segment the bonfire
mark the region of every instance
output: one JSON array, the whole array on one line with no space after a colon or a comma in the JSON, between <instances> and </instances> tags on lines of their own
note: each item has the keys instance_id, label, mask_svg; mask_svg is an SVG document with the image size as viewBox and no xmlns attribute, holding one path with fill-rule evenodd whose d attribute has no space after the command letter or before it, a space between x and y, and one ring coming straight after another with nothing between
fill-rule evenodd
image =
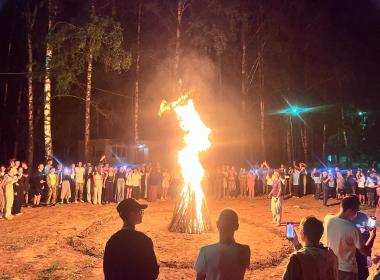
<instances>
[{"instance_id":1,"label":"bonfire","mask_svg":"<svg viewBox=\"0 0 380 280\"><path fill-rule=\"evenodd\" d=\"M183 184L179 200L177 201L171 223L168 229L173 232L190 233L195 233L197 234L210 231L211 227L206 201L201 184L205 172L199 158L199 153L207 150L211 145L209 138L211 131L203 122L194 105L194 103L189 94L185 94L177 100L170 103L165 100L163 100L160 106L160 115L167 111L175 111L180 127L184 133L184 147L178 151L178 164L180 165Z\"/></svg>"}]
</instances>

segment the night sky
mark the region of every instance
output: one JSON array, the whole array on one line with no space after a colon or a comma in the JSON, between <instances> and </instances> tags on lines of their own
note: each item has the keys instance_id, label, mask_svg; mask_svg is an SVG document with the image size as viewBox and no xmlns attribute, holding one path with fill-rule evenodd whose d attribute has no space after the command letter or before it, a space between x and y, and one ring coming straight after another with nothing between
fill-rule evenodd
<instances>
[{"instance_id":1,"label":"night sky","mask_svg":"<svg viewBox=\"0 0 380 280\"><path fill-rule=\"evenodd\" d=\"M380 50L380 0L311 1L307 0L287 1L274 0L258 1L188 0L189 6L184 12L182 23L180 74L186 88L195 90L196 103L207 124L213 131L214 148L212 153L213 162L252 163L265 159L275 163L286 162L286 136L289 117L276 113L287 106L285 99L294 105L307 107L324 106L320 109L303 115L304 123L296 117L294 121L295 154L298 161L304 160L300 134L301 128L306 126L309 137L309 161L314 162L322 158L323 124L327 123L327 154L349 155L354 161L359 159L374 160L380 156L379 80ZM26 33L24 13L28 4L40 3L33 32L35 120L35 159L40 162L44 157L43 124L43 77L47 29L47 1L27 0L0 1L0 93L1 113L0 162L5 162L10 156L26 159L27 135L27 81L26 74L27 56ZM157 113L162 98L173 98L170 93L171 75L175 45L177 0L143 0L143 13L141 35L140 109L141 139L163 141L181 139L173 115L159 119ZM108 69L100 62L94 62L93 97L103 113L91 112L91 138L123 138L127 144L132 141L132 102L135 79L135 59L129 69L120 73ZM66 162L78 159L78 142L84 138L84 103L78 99L54 96L67 94L83 97L85 93L85 73L81 73L67 92L59 93L52 78L52 125L54 153ZM101 17L112 17L123 27L124 47L135 58L138 1L96 0L96 14ZM56 21L68 22L80 26L88 22L89 1L59 0ZM252 69L247 92L247 115L241 115L241 16L247 15L247 72ZM265 102L265 153L260 145L260 97ZM348 147L344 147L342 137L344 129L348 136ZM241 145L249 145L248 153L241 153ZM256 70L255 64L261 55L262 63ZM6 83L8 86L8 99L4 99ZM18 111L18 97L21 90L21 103ZM14 145L17 140L19 144L16 155ZM358 115L359 111L365 112L365 117ZM345 120L342 124L342 109ZM240 7L244 2L244 12Z\"/></svg>"}]
</instances>

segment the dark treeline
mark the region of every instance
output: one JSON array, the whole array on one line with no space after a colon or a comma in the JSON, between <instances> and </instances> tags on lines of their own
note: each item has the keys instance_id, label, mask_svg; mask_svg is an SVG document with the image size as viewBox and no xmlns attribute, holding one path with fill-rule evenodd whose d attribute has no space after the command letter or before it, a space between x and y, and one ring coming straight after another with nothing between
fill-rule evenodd
<instances>
[{"instance_id":1,"label":"dark treeline","mask_svg":"<svg viewBox=\"0 0 380 280\"><path fill-rule=\"evenodd\" d=\"M380 9L373 0L354 1L212 0L142 0L128 1L106 0L16 0L0 2L0 73L1 130L0 139L0 162L14 156L34 162L53 155L63 160L78 158L78 141L96 138L119 138L131 143L150 139L178 144L180 134L173 116L159 118L157 114L162 98L175 99L178 95L178 81L183 80L182 88L194 90L197 105L207 124L212 130L213 149L209 156L214 161L254 163L266 159L276 163L295 160L309 162L326 161L329 154L347 156L353 161L363 158L371 160L379 156L380 144L378 113L378 93L380 86L377 69L380 62L379 43ZM282 109L289 107L287 102L300 107L317 107L313 111L297 116L281 113Z\"/></svg>"}]
</instances>

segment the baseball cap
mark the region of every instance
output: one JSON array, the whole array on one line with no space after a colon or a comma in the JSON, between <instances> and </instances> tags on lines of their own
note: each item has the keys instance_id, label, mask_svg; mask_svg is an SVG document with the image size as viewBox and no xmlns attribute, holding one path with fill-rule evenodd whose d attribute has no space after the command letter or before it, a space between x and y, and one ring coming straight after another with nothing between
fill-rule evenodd
<instances>
[{"instance_id":1,"label":"baseball cap","mask_svg":"<svg viewBox=\"0 0 380 280\"><path fill-rule=\"evenodd\" d=\"M118 213L120 214L124 214L136 211L143 209L146 209L148 205L146 204L142 204L138 203L136 199L132 198L127 198L129 199L125 199L118 204L117 209Z\"/></svg>"}]
</instances>

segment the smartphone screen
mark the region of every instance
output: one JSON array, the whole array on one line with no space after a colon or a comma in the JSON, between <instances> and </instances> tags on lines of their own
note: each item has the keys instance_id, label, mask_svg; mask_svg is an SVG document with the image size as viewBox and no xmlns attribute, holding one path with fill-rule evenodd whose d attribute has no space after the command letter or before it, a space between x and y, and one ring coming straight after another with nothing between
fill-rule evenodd
<instances>
[{"instance_id":1,"label":"smartphone screen","mask_svg":"<svg viewBox=\"0 0 380 280\"><path fill-rule=\"evenodd\" d=\"M371 228L374 228L376 225L376 217L372 217L372 216L368 218L367 226Z\"/></svg>"},{"instance_id":2,"label":"smartphone screen","mask_svg":"<svg viewBox=\"0 0 380 280\"><path fill-rule=\"evenodd\" d=\"M286 238L289 239L294 239L294 225L291 223L287 223L286 226Z\"/></svg>"}]
</instances>

